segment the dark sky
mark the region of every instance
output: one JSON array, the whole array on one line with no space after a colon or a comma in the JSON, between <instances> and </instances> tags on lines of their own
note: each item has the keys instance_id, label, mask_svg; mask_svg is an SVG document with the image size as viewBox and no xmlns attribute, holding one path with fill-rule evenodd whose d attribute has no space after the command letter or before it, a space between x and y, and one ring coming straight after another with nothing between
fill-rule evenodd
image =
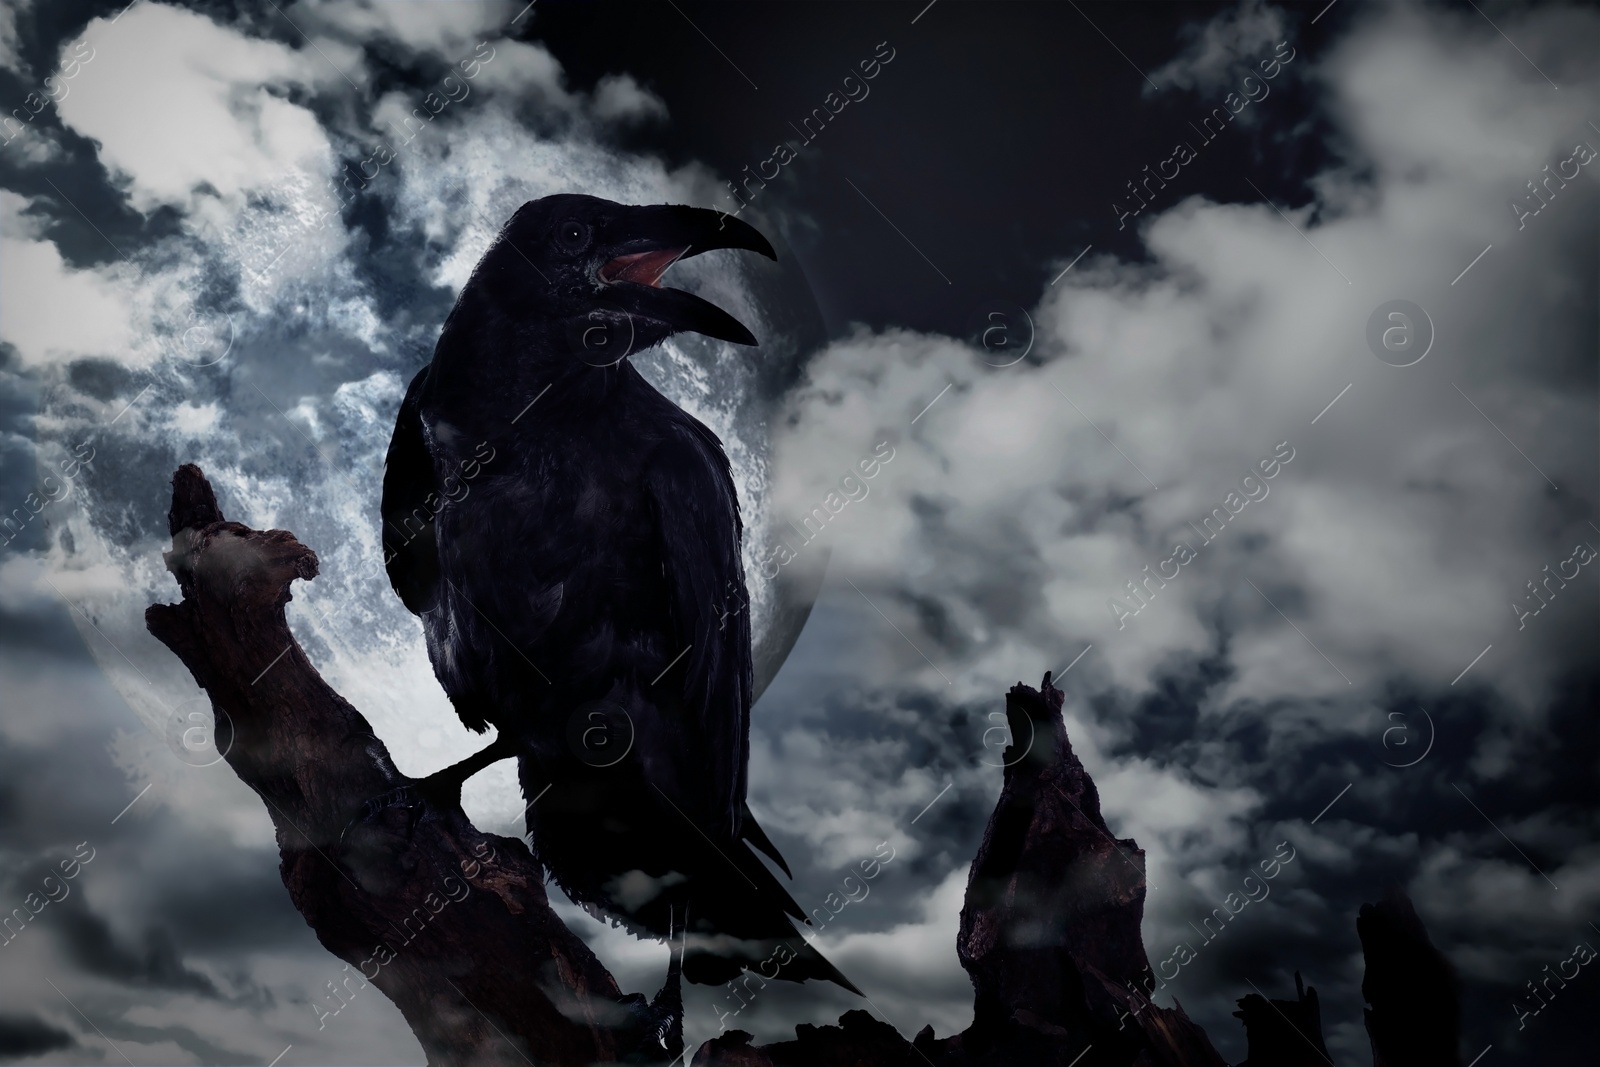
<instances>
[{"instance_id":1,"label":"dark sky","mask_svg":"<svg viewBox=\"0 0 1600 1067\"><path fill-rule=\"evenodd\" d=\"M757 707L751 801L796 869L796 899L817 900L861 846L893 832L905 858L850 921L835 956L895 1016L956 1017L971 1001L951 949L960 882L994 800L998 773L974 756L1003 686L1086 654L1067 682L1072 740L1099 783L1113 829L1149 849L1154 876L1144 933L1154 963L1247 867L1288 836L1302 856L1269 903L1186 970L1176 994L1232 1059L1244 1055L1231 1004L1254 982L1283 997L1297 968L1320 990L1337 1063L1365 1063L1355 910L1400 884L1465 980L1464 1063L1492 1042L1482 1066L1583 1062L1600 987L1592 968L1521 1033L1511 1007L1526 983L1600 921L1600 605L1593 568L1525 629L1506 608L1600 522L1596 423L1600 205L1593 165L1521 228L1506 203L1600 118L1600 19L1566 4L896 3L540 3L506 33L514 3L484 33L546 46L572 99L553 104L550 76L527 72L442 118L428 156L404 160L342 217L350 236L294 286L241 300L240 250L202 231L205 210L249 221L273 193L190 155L181 189L161 186L155 136L202 120L195 103L248 99L262 81L350 163L385 92L421 93L465 47L447 30L352 29L351 5L280 4L362 83L353 89L281 14L254 2L145 3L107 37L104 61L195 98L141 110L81 81L76 102L39 118L45 137L1 149L0 488L9 507L35 487L62 410L109 418L152 386L96 470L99 531L153 559L171 462L196 457L245 470L227 507L333 540L386 440L398 394L372 383L421 363L459 281L441 265L468 245L460 195L527 177L539 192L626 177L679 194L652 161L731 178L760 163L884 41L895 56L760 195L750 218L788 238L834 339L786 407L778 504L807 506L859 451L892 437L899 457L838 530L832 575L786 668ZM266 1062L284 1045L340 1063L414 1051L395 1014L369 1000L320 1033L307 1006L331 961L287 904L259 805L230 775L180 768L107 679L119 655L72 617L41 574L68 583L75 539L89 540L63 505L0 550L0 856L9 897L26 892L44 859L87 836L103 850L81 890L0 960L0 1060L121 1062L37 977L53 975L113 1039L173 1062ZM167 375L98 337L48 349L87 320L121 320L76 284L87 279L134 298L223 293L247 338L213 376ZM1126 631L1109 622L1106 599L1285 438L1300 454L1265 500ZM108 2L38 0L16 17L14 57L0 52L0 100L21 99ZM1426 305L1438 336L1429 358L1403 372L1374 358L1363 331L1375 306L1397 297ZM969 349L976 317L997 306L1028 310L1042 343L1008 378ZM772 1036L855 1005L813 988L776 991L740 1023ZM1206 144L1194 127L1282 41L1295 51L1265 96ZM666 105L653 120L597 121L590 97L624 73ZM1122 229L1114 206L1183 142L1200 150ZM1428 757L1402 769L1388 728L1429 714ZM600 940L618 974L643 988L658 960ZM193 38L183 64L139 66L166 33ZM450 187L459 158L486 144L503 151ZM112 831L109 818L152 780L161 786ZM218 54L245 72L193 75Z\"/></svg>"},{"instance_id":2,"label":"dark sky","mask_svg":"<svg viewBox=\"0 0 1600 1067\"><path fill-rule=\"evenodd\" d=\"M673 159L702 159L729 177L771 156L777 141L801 141L793 128L885 40L895 53L861 102L848 104L762 197L781 198L786 211L813 222L799 248L830 327L859 322L962 333L969 311L992 298L1030 307L1053 275L1044 265L1085 244L1132 259L1143 255L1131 227L1118 228L1111 204L1128 196L1124 185L1172 154L1174 141L1199 139L1187 125L1209 110L1191 93L1150 91L1146 80L1221 3L938 3L911 24L925 4L553 4L540 8L540 33L580 86L614 71L629 71L661 95L676 118L670 129L638 142ZM1159 205L1196 193L1223 200L1256 200L1245 177L1276 198L1304 201L1298 178L1326 157L1304 95L1288 79L1257 106L1254 129L1231 128L1183 171ZM1320 31L1337 25L1337 10L1302 35L1301 46L1314 48Z\"/></svg>"}]
</instances>

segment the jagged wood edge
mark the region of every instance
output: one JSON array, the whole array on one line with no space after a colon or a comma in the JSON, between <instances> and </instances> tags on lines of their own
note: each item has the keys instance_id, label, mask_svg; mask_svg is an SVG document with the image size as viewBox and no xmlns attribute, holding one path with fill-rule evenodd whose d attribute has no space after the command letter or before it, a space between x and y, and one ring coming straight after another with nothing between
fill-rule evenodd
<instances>
[{"instance_id":1,"label":"jagged wood edge","mask_svg":"<svg viewBox=\"0 0 1600 1067\"><path fill-rule=\"evenodd\" d=\"M320 676L290 632L285 613L291 581L316 577L317 555L285 530L258 531L224 519L202 471L191 463L175 472L169 524L174 546L163 557L184 594L179 604L154 604L146 610L147 629L181 659L214 703L217 745L238 777L262 798L275 827L285 887L323 946L350 966L336 974L332 995L351 995L370 981L400 1009L433 1064L586 1063L633 1059L651 1039L642 995L623 995L611 973L549 907L542 868L521 840L477 831L458 806L445 811L421 805L388 807L374 820L352 824L367 800L409 784L366 719Z\"/></svg>"}]
</instances>

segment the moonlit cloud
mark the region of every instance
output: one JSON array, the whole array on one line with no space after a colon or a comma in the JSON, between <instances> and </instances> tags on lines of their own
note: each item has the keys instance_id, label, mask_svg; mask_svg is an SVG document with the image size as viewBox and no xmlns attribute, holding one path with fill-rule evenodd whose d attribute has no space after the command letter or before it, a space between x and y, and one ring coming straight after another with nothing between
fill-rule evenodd
<instances>
[{"instance_id":1,"label":"moonlit cloud","mask_svg":"<svg viewBox=\"0 0 1600 1067\"><path fill-rule=\"evenodd\" d=\"M1145 688L1161 660L1210 648L1218 621L1226 622L1238 668L1231 698L1340 697L1383 687L1400 670L1427 685L1445 685L1508 619L1518 579L1585 536L1585 524L1471 405L1470 397L1559 484L1581 494L1589 466L1578 443L1586 401L1554 385L1536 367L1501 364L1498 336L1470 329L1448 339L1452 352L1404 376L1358 346L1368 311L1431 274L1439 301L1474 246L1464 229L1507 244L1507 254L1479 282L1512 304L1545 302L1577 235L1552 228L1538 254L1517 236L1502 195L1581 130L1580 101L1534 104L1535 81L1509 69L1492 40L1471 38L1495 84L1428 37L1415 14L1399 14L1342 43L1317 72L1350 139L1348 159L1376 166L1376 186L1338 169L1316 179L1319 200L1281 217L1272 205L1219 205L1191 197L1144 226L1151 263L1137 266L1089 257L1032 312L1038 331L1030 361L998 370L952 339L893 331L852 336L825 351L795 399L780 505L798 517L879 437L896 440L897 456L865 500L828 529L839 570L865 580L904 560L936 560L922 591L985 621L990 642L1012 627L1048 655L1096 638L1118 686ZM1008 620L984 602L985 579L1000 560L1036 574L1046 596ZM1171 553L1173 543L1188 543L1199 556L1141 607L1126 586ZM1492 681L1526 708L1550 662L1532 646ZM1373 85L1422 65L1426 92ZM1225 527L1199 528L1233 493ZM954 388L912 427L910 419L946 385ZM1251 503L1239 482L1254 471L1262 498ZM1495 172L1484 173L1483 146L1499 144ZM1265 480L1255 466L1275 456L1288 458ZM989 646L978 642L966 656L981 671ZM1348 383L1352 391L1314 425L1312 420ZM1427 127L1426 146L1398 132ZM1451 616L1446 599L1475 607ZM1308 635L1287 627L1274 602Z\"/></svg>"},{"instance_id":2,"label":"moonlit cloud","mask_svg":"<svg viewBox=\"0 0 1600 1067\"><path fill-rule=\"evenodd\" d=\"M19 0L0 9L0 66L14 70L20 73L27 73L18 51L20 42L17 21L19 15L26 15L31 6L31 0Z\"/></svg>"},{"instance_id":3,"label":"moonlit cloud","mask_svg":"<svg viewBox=\"0 0 1600 1067\"><path fill-rule=\"evenodd\" d=\"M37 367L86 357L117 358L126 355L133 346L131 272L115 267L107 269L78 269L64 262L56 244L40 236L36 220L29 220L30 202L8 190L0 190L0 224L6 235L0 238L0 302L7 311L0 323L0 340L14 346L24 366Z\"/></svg>"},{"instance_id":4,"label":"moonlit cloud","mask_svg":"<svg viewBox=\"0 0 1600 1067\"><path fill-rule=\"evenodd\" d=\"M199 14L163 4L144 3L114 21L94 19L81 37L95 52L58 105L65 125L97 142L100 160L115 174L126 179L129 204L144 213L162 204L190 207L203 195L231 199L273 183L298 165L332 173L328 141L312 112L286 99L288 91L343 84L340 73L309 48L297 52L279 44L248 37Z\"/></svg>"},{"instance_id":5,"label":"moonlit cloud","mask_svg":"<svg viewBox=\"0 0 1600 1067\"><path fill-rule=\"evenodd\" d=\"M498 36L517 13L519 5L509 3L415 3L386 0L354 0L348 3L318 3L301 0L287 7L287 16L308 32L320 31L341 36L353 46L396 43L426 58L469 51L474 43L490 36Z\"/></svg>"},{"instance_id":6,"label":"moonlit cloud","mask_svg":"<svg viewBox=\"0 0 1600 1067\"><path fill-rule=\"evenodd\" d=\"M750 804L795 868L794 897L809 910L883 842L897 857L818 942L908 1034L930 1021L942 1038L970 1021L972 993L953 948L967 870L1001 784L995 714L1006 686L1056 671L1074 748L1097 783L1108 824L1147 852L1146 944L1155 964L1282 841L1299 856L1164 995L1176 996L1233 1060L1244 1055L1230 1000L1303 964L1321 991L1335 1059L1365 1058L1351 900L1376 899L1383 877L1408 887L1435 938L1471 981L1517 985L1581 933L1600 886L1596 817L1572 781L1592 638L1579 624L1600 560L1521 629L1513 605L1595 531L1593 241L1600 160L1583 164L1533 216L1511 206L1584 143L1598 149L1594 12L1567 7L1493 13L1515 48L1471 10L1375 5L1309 33L1281 8L1249 2L1193 27L1150 72L1160 93L1210 107L1281 40L1298 49L1273 89L1312 101L1293 130L1252 109L1249 137L1315 137L1326 150L1294 194L1220 201L1174 188L1135 220L1140 256L1065 245L1037 265L1028 358L1006 367L968 339L900 327L847 327L817 354L771 420L776 447L749 433L752 370L688 339L639 358L641 367L730 446L744 503L753 614L771 611L770 552L786 539L799 569L829 560L829 581L788 664L758 706L751 735ZM57 846L47 795L106 830L103 854L72 904L79 940L41 928L10 950L27 971L67 975L137 1062L267 1061L292 1040L304 1062L414 1061L421 1053L394 1009L373 990L320 1029L311 1002L339 970L286 902L266 813L226 766L193 767L175 756L168 733L199 690L142 626L144 604L176 595L160 561L170 469L200 461L232 519L295 530L324 563L287 609L296 633L328 680L369 717L405 772L421 774L477 749L434 681L418 631L375 566L377 481L395 409L459 288L507 215L527 198L574 190L631 202L727 203L710 166L619 149L618 136L677 122L649 82L617 70L579 85L545 44L506 35L522 4L296 3L262 20L147 1L80 34L95 51L49 126L8 147L22 177L0 192L0 373L17 416L3 452L15 506L82 441L98 455L71 495L42 508L0 566L8 709L0 774L30 806L3 850L11 871ZM860 1005L842 993L774 984L733 1022L771 1041ZM71 159L94 171L134 236L114 250L55 189L29 179ZM1438 336L1414 367L1381 363L1365 340L1374 309L1399 298L1425 307ZM629 987L654 992L666 951L556 904ZM780 317L746 276L704 258L674 269L763 336ZM45 1007L0 1033L79 1035L39 1062L77 1062L101 1045L61 1003L8 983L7 996ZM483 828L512 833L521 803L509 764L471 780L465 806ZM66 612L105 673L52 666L47 649L67 642ZM688 989L690 1041L718 1032L719 990ZM0 64L16 72L28 11L0 10ZM1497 828L1470 807L1488 795L1517 802ZM1416 748L1386 748L1399 709ZM110 818L148 784L147 794L111 834ZM824 533L807 544L802 523L822 509ZM1426 736L1435 756L1401 771Z\"/></svg>"},{"instance_id":7,"label":"moonlit cloud","mask_svg":"<svg viewBox=\"0 0 1600 1067\"><path fill-rule=\"evenodd\" d=\"M60 196L5 193L0 336L47 396L33 420L38 462L51 466L83 440L98 452L77 493L50 503L29 526L46 543L39 557L8 559L0 570L0 608L25 613L65 599L84 622L84 636L144 725L95 740L113 782L148 791L139 803L167 827L161 848L180 850L206 839L241 863L276 870L273 832L258 799L222 764L200 767L173 756L186 711L207 706L179 664L143 631L143 604L175 595L160 565L166 476L178 461L201 461L232 518L294 529L323 555L324 577L295 593L292 623L332 684L369 715L405 770L425 774L481 744L460 726L432 675L415 621L400 610L376 566L376 484L395 409L453 296L505 217L525 199L577 189L632 202L711 202L712 178L697 164L675 170L602 144L606 125L664 118L662 103L625 75L603 79L591 94L571 90L547 49L501 37L515 10L488 5L324 5L292 12L313 40L265 39L245 25L163 4L142 3L115 20L94 19L80 38L95 50L59 111L65 130L89 140L128 208L176 220L165 235L116 247L101 233L90 265L61 248L47 221L75 212ZM321 1028L311 1003L340 967L297 928L283 950L184 941L178 967L195 960L228 1002L196 1008L189 993L152 991L130 974L89 974L74 991L100 999L113 1041L148 1061L272 1059L274 1034L285 1033L312 1058L416 1058L416 1044L390 1004L374 991ZM740 471L748 527L760 530L761 442L740 439L747 416L734 385L754 367L707 373L717 349L692 339L642 361L729 444ZM369 233L345 222L342 201L358 190L392 221L384 269L404 276L420 296L399 302L372 283ZM522 805L510 764L474 779L464 799L481 826L511 833ZM182 892L179 874L153 882L115 881L85 897L97 911L148 915ZM658 984L659 945L623 940L575 910L569 921L601 945L628 979ZM421 85L372 92L366 49L400 45L425 69ZM721 290L723 304L757 327L763 319L742 281L698 260L679 283ZM79 965L44 933L32 938L38 968L66 974ZM270 1007L235 994L235 971L279 992ZM7 696L50 707L47 685L11 687ZM287 906L275 876L261 884L277 905ZM135 926L117 934L133 945L146 934Z\"/></svg>"},{"instance_id":8,"label":"moonlit cloud","mask_svg":"<svg viewBox=\"0 0 1600 1067\"><path fill-rule=\"evenodd\" d=\"M1204 23L1191 25L1182 54L1151 72L1151 79L1159 87L1195 91L1207 97L1221 97L1226 91L1238 91L1243 77L1254 74L1259 78L1258 61L1273 56L1276 45L1292 36L1290 19L1283 9L1269 6L1259 0L1248 0ZM1159 91L1145 85L1146 95Z\"/></svg>"},{"instance_id":9,"label":"moonlit cloud","mask_svg":"<svg viewBox=\"0 0 1600 1067\"><path fill-rule=\"evenodd\" d=\"M1519 231L1505 199L1578 141L1600 146L1582 111L1597 89L1594 63L1567 63L1560 96L1496 35L1464 19L1403 8L1376 14L1320 55L1301 44L1299 76L1321 87L1341 155L1311 181L1310 203L1217 204L1195 196L1143 219L1144 264L1090 254L1029 312L1037 332L1027 361L996 368L972 344L903 330L857 331L824 351L795 395L780 450L779 513L799 520L876 441L893 440L896 459L826 526L835 576L861 586L840 596L872 644L853 661L892 660L909 686L940 703L994 693L1094 645L1066 685L1098 708L1068 726L1101 790L1110 824L1145 847L1153 885L1144 932L1154 963L1276 841L1318 834L1307 822L1347 779L1303 800L1304 821L1265 820L1264 775L1231 737L1248 728L1291 765L1308 746L1344 744L1371 733L1397 688L1434 704L1486 644L1495 648L1472 674L1498 725L1482 738L1486 754L1542 731L1579 636L1553 618L1543 640L1519 632L1511 604L1545 565L1596 534L1583 520L1593 514L1592 394L1546 358L1507 361L1503 308L1549 308L1545 354L1593 340L1573 292L1600 169L1574 177L1591 199L1567 193L1568 222ZM1283 34L1283 14L1255 4L1210 23L1158 80L1206 92L1222 84L1234 53ZM1429 358L1404 370L1379 362L1362 342L1369 313L1396 296L1424 301L1441 329ZM1194 737L1179 759L1133 755L1125 747L1163 691L1205 664ZM1489 906L1490 893L1447 903L1442 888L1466 858L1448 848L1424 855L1417 905L1448 925ZM1316 893L1304 864L1251 920L1256 936L1293 922L1286 901ZM1545 12L1518 26L1523 49L1560 51L1571 16ZM786 779L806 779L840 763L824 738L787 749ZM1532 905L1549 886L1515 863L1475 869ZM1225 1018L1224 1000L1191 978L1173 990L1191 1010ZM846 792L807 819L811 837L866 805ZM1127 590L1172 556L1175 543L1195 551L1174 577ZM1453 289L1450 281L1491 241L1495 252ZM1478 763L1490 778L1520 773L1505 760ZM1265 480L1256 464L1293 453ZM1369 833L1364 855L1391 847ZM891 789L922 776L889 772ZM1199 524L1219 508L1227 524Z\"/></svg>"}]
</instances>

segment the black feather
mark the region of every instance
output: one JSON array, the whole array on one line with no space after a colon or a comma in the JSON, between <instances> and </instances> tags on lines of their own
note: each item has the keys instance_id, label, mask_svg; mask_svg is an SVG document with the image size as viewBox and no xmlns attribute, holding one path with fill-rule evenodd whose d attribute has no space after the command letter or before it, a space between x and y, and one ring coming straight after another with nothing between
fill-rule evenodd
<instances>
[{"instance_id":1,"label":"black feather","mask_svg":"<svg viewBox=\"0 0 1600 1067\"><path fill-rule=\"evenodd\" d=\"M796 932L805 913L752 848L790 869L745 805L752 684L750 620L726 604L746 601L737 495L727 456L714 433L655 390L624 357L683 329L743 342L750 334L714 305L654 285L657 264L720 246L772 251L751 227L713 212L679 207L626 207L589 197L558 196L523 205L481 261L445 323L431 365L414 378L397 419L384 479L382 537L390 580L405 605L421 618L435 672L466 725L514 740L535 852L570 898L643 934L668 935L674 914L690 916L683 976L698 982L726 982L748 967L790 981L819 978L856 988Z\"/></svg>"}]
</instances>

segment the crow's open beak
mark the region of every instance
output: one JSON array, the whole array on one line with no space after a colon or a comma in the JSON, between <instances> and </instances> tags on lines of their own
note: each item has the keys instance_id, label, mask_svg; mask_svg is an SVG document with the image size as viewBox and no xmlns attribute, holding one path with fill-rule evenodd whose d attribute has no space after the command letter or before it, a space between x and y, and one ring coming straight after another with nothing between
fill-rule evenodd
<instances>
[{"instance_id":1,"label":"crow's open beak","mask_svg":"<svg viewBox=\"0 0 1600 1067\"><path fill-rule=\"evenodd\" d=\"M686 291L660 286L660 280L670 266L681 259L718 249L737 248L755 251L775 260L776 256L769 242L754 228L736 218L714 210L674 205L629 207L607 223L599 236L604 258L596 273L599 282L611 288L612 295L629 314L664 324L674 332L690 331L751 347L759 343L749 330L721 308Z\"/></svg>"}]
</instances>

